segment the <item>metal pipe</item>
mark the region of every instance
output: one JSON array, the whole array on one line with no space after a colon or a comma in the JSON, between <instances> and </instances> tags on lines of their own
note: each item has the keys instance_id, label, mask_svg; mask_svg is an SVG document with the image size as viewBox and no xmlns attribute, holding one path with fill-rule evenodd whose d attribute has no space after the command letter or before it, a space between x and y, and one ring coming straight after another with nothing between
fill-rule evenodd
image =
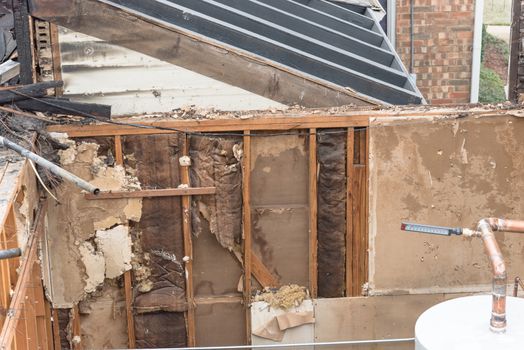
<instances>
[{"instance_id":1,"label":"metal pipe","mask_svg":"<svg viewBox=\"0 0 524 350\"><path fill-rule=\"evenodd\" d=\"M21 256L22 252L20 248L11 248L13 249L1 250L0 251L0 260L8 259L12 258L19 257Z\"/></svg>"},{"instance_id":2,"label":"metal pipe","mask_svg":"<svg viewBox=\"0 0 524 350\"><path fill-rule=\"evenodd\" d=\"M491 330L495 332L505 332L506 328L506 304L507 282L507 275L506 268L502 254L495 237L494 231L500 231L524 233L524 221L508 220L493 218L486 218L480 220L477 227L484 244L485 249L491 263L493 275L492 284L492 313L490 323Z\"/></svg>"},{"instance_id":3,"label":"metal pipe","mask_svg":"<svg viewBox=\"0 0 524 350\"><path fill-rule=\"evenodd\" d=\"M155 350L225 350L248 349L284 348L328 346L353 345L378 344L410 342L416 340L413 338L398 338L396 339L388 339L366 340L343 341L327 342L311 342L305 343L283 344L254 345L223 346L203 347L168 348L160 348ZM154 349L141 349L144 350L152 350Z\"/></svg>"},{"instance_id":4,"label":"metal pipe","mask_svg":"<svg viewBox=\"0 0 524 350\"><path fill-rule=\"evenodd\" d=\"M514 284L513 296L516 297L518 296L518 291L519 285L524 291L524 284L520 278L521 277L517 277L519 276L515 277Z\"/></svg>"},{"instance_id":5,"label":"metal pipe","mask_svg":"<svg viewBox=\"0 0 524 350\"><path fill-rule=\"evenodd\" d=\"M79 187L87 191L96 195L100 192L100 190L86 181L60 167L40 156L22 147L17 144L12 142L5 138L0 136L0 145L8 148L16 152L24 157L29 159L33 161L37 164L50 171L54 174L64 179L73 183Z\"/></svg>"}]
</instances>

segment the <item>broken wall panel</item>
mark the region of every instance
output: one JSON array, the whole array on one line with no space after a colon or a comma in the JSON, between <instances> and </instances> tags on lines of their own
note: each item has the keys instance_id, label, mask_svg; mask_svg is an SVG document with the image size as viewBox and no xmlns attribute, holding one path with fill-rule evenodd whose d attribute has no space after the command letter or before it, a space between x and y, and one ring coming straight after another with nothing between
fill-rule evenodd
<instances>
[{"instance_id":1,"label":"broken wall panel","mask_svg":"<svg viewBox=\"0 0 524 350\"><path fill-rule=\"evenodd\" d=\"M417 222L428 224L474 228L479 219L490 216L521 219L524 209L522 168L524 164L524 118L504 116L484 117L479 116L456 119L436 118L430 120L422 116L405 120L378 118L370 127L370 244L370 283L373 293L413 293L447 291L490 290L491 270L480 239L468 240L461 237L442 237L431 235L407 233L399 230L401 221ZM507 263L508 276L522 275L524 241L522 235L500 232L497 239Z\"/></svg>"},{"instance_id":2,"label":"broken wall panel","mask_svg":"<svg viewBox=\"0 0 524 350\"><path fill-rule=\"evenodd\" d=\"M253 254L257 256L273 275L279 279L280 284L294 283L305 286L309 285L309 196L308 185L309 181L308 168L309 161L307 136L298 133L294 135L289 135L262 137L251 137L251 163L250 167L251 175L251 198Z\"/></svg>"},{"instance_id":3,"label":"broken wall panel","mask_svg":"<svg viewBox=\"0 0 524 350\"><path fill-rule=\"evenodd\" d=\"M346 161L347 133L342 129L335 129L324 135L320 129L317 136L318 184L318 217L317 221L318 239L318 291L319 297L343 297L345 290L346 236Z\"/></svg>"},{"instance_id":4,"label":"broken wall panel","mask_svg":"<svg viewBox=\"0 0 524 350\"><path fill-rule=\"evenodd\" d=\"M52 200L48 206L46 238L43 246L44 278L47 295L55 308L70 308L102 285L106 278L114 278L131 268L130 262L131 256L130 249L124 250L107 249L104 251L97 248L116 246L122 248L125 243L129 248L131 244L127 231L127 226L130 221L139 221L141 213L141 199L122 199L107 201L96 201L86 200L79 188L68 182L64 182L55 189L60 204ZM108 166L104 157L99 154L99 145L95 143L77 142L66 139L59 140L69 145L68 149L59 152L61 165L67 170L84 179L103 190L121 190L139 187L135 178L125 174L124 168ZM119 235L106 234L105 230L114 226L119 227ZM116 267L113 262L121 262Z\"/></svg>"},{"instance_id":5,"label":"broken wall panel","mask_svg":"<svg viewBox=\"0 0 524 350\"><path fill-rule=\"evenodd\" d=\"M135 251L142 269L148 276L142 276L141 288L136 288L137 292L134 302L135 310L141 314L135 316L136 344L162 344L167 347L172 346L180 346L180 339L168 330L183 330L185 336L185 321L182 313L172 313L172 311L183 311L188 308L182 303L185 299L185 276L183 263L184 251L181 202L179 197L164 197L162 198L148 198L143 200L142 218L135 228L140 233L135 233L139 239L135 244ZM123 138L123 150L126 167L134 169L143 189L176 188L180 183L179 161L181 146L181 138L177 135L132 136ZM154 319L156 323L158 318L165 318L175 323L166 328L166 332L156 332L154 338L140 330L141 325L148 320ZM149 314L153 312L156 318Z\"/></svg>"},{"instance_id":6,"label":"broken wall panel","mask_svg":"<svg viewBox=\"0 0 524 350\"><path fill-rule=\"evenodd\" d=\"M82 346L86 349L122 349L128 347L127 320L125 306L125 298L123 290L117 283L106 283L102 290L98 291L90 298L79 303L80 326L80 330L82 337Z\"/></svg>"},{"instance_id":7,"label":"broken wall panel","mask_svg":"<svg viewBox=\"0 0 524 350\"><path fill-rule=\"evenodd\" d=\"M233 137L225 138L192 136L190 140L190 156L192 163L190 170L191 187L216 187L216 194L212 196L194 196L192 204L192 226L193 234L198 237L206 227L213 234L223 247L231 250L236 246L240 245L242 233L242 171L241 167L242 147L242 139Z\"/></svg>"},{"instance_id":8,"label":"broken wall panel","mask_svg":"<svg viewBox=\"0 0 524 350\"><path fill-rule=\"evenodd\" d=\"M203 304L197 305L196 312L196 346L228 346L246 344L246 334L245 313L243 305L239 303L217 303L213 304Z\"/></svg>"},{"instance_id":9,"label":"broken wall panel","mask_svg":"<svg viewBox=\"0 0 524 350\"><path fill-rule=\"evenodd\" d=\"M182 347L186 346L186 334L184 314L179 312L153 312L135 316L135 326L136 346L139 348L161 348Z\"/></svg>"}]
</instances>

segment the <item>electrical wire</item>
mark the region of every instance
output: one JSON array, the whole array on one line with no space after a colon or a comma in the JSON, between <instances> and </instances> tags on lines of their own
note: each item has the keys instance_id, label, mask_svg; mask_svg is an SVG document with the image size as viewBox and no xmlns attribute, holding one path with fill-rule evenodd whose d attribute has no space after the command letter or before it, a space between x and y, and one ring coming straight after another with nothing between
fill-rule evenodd
<instances>
[{"instance_id":1,"label":"electrical wire","mask_svg":"<svg viewBox=\"0 0 524 350\"><path fill-rule=\"evenodd\" d=\"M171 131L191 136L218 137L232 136L237 137L245 136L256 137L285 136L283 135L296 135L296 132L263 133L236 133L226 132L222 133L194 132L170 127L147 125L125 122L121 122L113 120L101 118L95 115L74 109L75 108L66 107L58 105L46 100L28 95L15 90L11 92L53 107L62 109L71 113L104 123L122 126L132 127L144 129L157 130ZM317 134L339 134L346 133L348 130L332 130L328 131L315 132Z\"/></svg>"},{"instance_id":2,"label":"electrical wire","mask_svg":"<svg viewBox=\"0 0 524 350\"><path fill-rule=\"evenodd\" d=\"M274 137L290 135L297 135L297 131L278 132L270 133L266 132L258 133L226 132L203 132L189 131L177 128L153 125L148 125L125 122L121 122L114 120L102 118L98 116L69 107L62 106L40 98L38 98L12 89L12 93L37 101L46 105L68 111L75 115L82 116L89 119L104 123L128 127L133 127L143 129L170 131L191 136L196 136L212 138L232 137ZM343 134L347 133L347 128L332 128L334 129L317 131L313 133L310 132L302 134L311 136L316 135ZM396 123L390 123L371 126L367 126L367 128L379 128L387 126L406 125L427 123L431 123L434 121L430 119L428 120L416 120L408 122ZM462 111L457 111L457 115L450 116L450 119L458 119L472 112ZM485 116L493 116L493 112L480 113Z\"/></svg>"}]
</instances>

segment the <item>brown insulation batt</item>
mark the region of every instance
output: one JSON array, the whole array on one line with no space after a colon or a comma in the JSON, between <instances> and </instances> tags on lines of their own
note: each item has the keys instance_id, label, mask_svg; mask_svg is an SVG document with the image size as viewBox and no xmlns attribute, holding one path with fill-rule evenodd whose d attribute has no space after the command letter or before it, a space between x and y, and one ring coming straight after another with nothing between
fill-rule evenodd
<instances>
[{"instance_id":1,"label":"brown insulation batt","mask_svg":"<svg viewBox=\"0 0 524 350\"><path fill-rule=\"evenodd\" d=\"M192 231L197 236L206 231L202 225L206 225L211 233L215 235L218 241L224 248L231 249L240 243L242 232L242 177L241 160L243 144L241 137L215 138L192 136L190 142L190 155L192 162L190 170L191 187L216 187L216 195L194 196L192 204Z\"/></svg>"},{"instance_id":2,"label":"brown insulation batt","mask_svg":"<svg viewBox=\"0 0 524 350\"><path fill-rule=\"evenodd\" d=\"M185 324L183 313L155 312L159 310L168 311L176 311L180 309L180 302L185 296L185 282L183 261L184 253L183 248L182 215L180 197L165 197L161 198L147 198L143 200L142 216L137 228L141 233L141 239L140 244L144 253L150 254L149 266L151 270L150 280L152 284L151 291L144 293L137 293L134 303L141 313L135 316L135 323L137 343L143 346L154 347L159 346L172 347L186 345L180 339L179 334L183 333L185 338ZM157 189L177 187L180 183L179 161L181 145L179 135L150 135L148 136L134 136L125 138L123 147L126 163L137 170L136 174L141 184L143 189ZM160 328L156 327L149 333L144 333L141 329L144 324L154 323L158 323ZM172 305L166 304L166 300L172 300ZM150 315L147 311L156 313ZM172 294L172 298L165 297Z\"/></svg>"},{"instance_id":3,"label":"brown insulation batt","mask_svg":"<svg viewBox=\"0 0 524 350\"><path fill-rule=\"evenodd\" d=\"M334 134L324 134L318 133L317 153L319 166L318 187L318 293L320 297L343 297L345 289L345 246L346 224L346 146L347 140L346 133Z\"/></svg>"}]
</instances>

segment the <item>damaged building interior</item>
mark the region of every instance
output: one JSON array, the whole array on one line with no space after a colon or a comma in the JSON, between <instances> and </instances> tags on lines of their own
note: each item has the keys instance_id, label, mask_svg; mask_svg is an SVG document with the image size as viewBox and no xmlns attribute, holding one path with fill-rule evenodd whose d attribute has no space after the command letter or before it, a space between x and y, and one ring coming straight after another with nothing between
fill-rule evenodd
<instances>
[{"instance_id":1,"label":"damaged building interior","mask_svg":"<svg viewBox=\"0 0 524 350\"><path fill-rule=\"evenodd\" d=\"M0 5L0 132L0 349L152 349L157 348L252 349L290 348L295 349L518 349L524 338L523 274L524 252L524 220L524 111L519 103L431 105L417 86L427 86L407 69L382 21L392 2L353 0L1 0ZM517 45L511 51L516 76L524 72L524 50ZM444 0L449 16L470 1ZM475 49L469 45L465 54L475 67ZM465 31L477 32L477 18Z\"/></svg>"}]
</instances>

